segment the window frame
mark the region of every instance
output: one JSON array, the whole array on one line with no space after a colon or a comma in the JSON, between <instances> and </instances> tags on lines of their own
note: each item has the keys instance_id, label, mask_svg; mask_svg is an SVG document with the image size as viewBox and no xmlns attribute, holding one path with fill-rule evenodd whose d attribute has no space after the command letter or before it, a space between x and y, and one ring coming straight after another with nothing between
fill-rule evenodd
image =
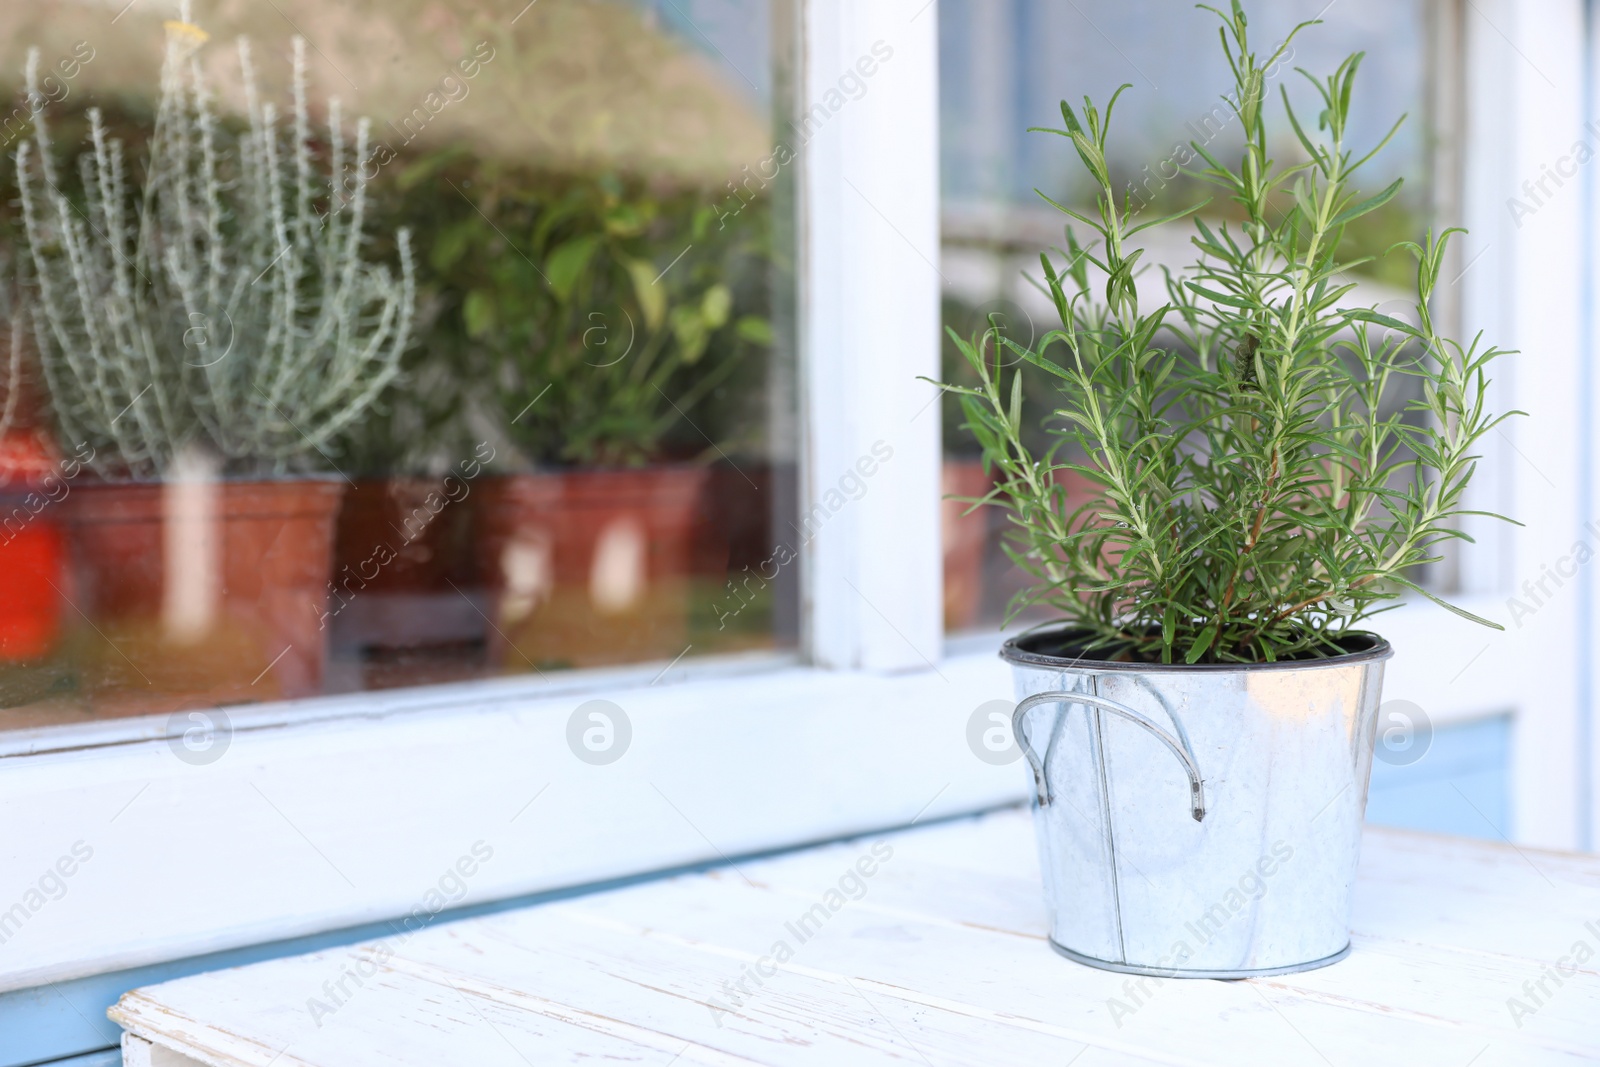
<instances>
[{"instance_id":1,"label":"window frame","mask_svg":"<svg viewBox=\"0 0 1600 1067\"><path fill-rule=\"evenodd\" d=\"M1456 239L1443 311L1460 338L1475 337L1514 351L1495 365L1489 402L1495 411L1524 411L1485 439L1466 507L1524 520L1525 526L1472 517L1461 524L1473 541L1452 546L1447 553L1452 603L1507 627L1500 633L1471 624L1416 596L1373 621L1398 653L1388 666L1384 698L1415 704L1435 727L1502 715L1510 716L1510 827L1496 826L1484 816L1484 830L1521 843L1564 849L1597 847L1593 829L1600 821L1593 783L1600 761L1593 730L1595 568L1582 566L1535 601L1524 588L1570 554L1578 538L1600 555L1594 507L1593 422L1599 399L1591 371L1597 329L1584 299L1595 300L1597 243L1593 168L1581 168L1576 185L1519 221L1511 209L1541 160L1556 161L1582 135L1600 150L1600 141L1582 132L1596 111L1590 70L1600 44L1594 24L1594 0L1552 0L1532 5L1505 0L1433 0L1436 98L1459 97L1444 134L1456 143L1435 145L1437 167L1459 163L1458 189L1445 191L1435 229L1454 224L1469 231ZM1573 389L1549 389L1545 382L1575 382ZM1460 50L1453 64L1444 52L1452 41Z\"/></svg>"}]
</instances>

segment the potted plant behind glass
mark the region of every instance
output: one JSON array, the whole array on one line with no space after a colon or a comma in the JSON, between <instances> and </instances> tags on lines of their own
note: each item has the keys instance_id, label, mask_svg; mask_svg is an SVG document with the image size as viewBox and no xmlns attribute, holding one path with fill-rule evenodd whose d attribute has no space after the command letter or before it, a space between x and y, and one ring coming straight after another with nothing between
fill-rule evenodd
<instances>
[{"instance_id":1,"label":"potted plant behind glass","mask_svg":"<svg viewBox=\"0 0 1600 1067\"><path fill-rule=\"evenodd\" d=\"M395 378L413 314L413 275L407 235L398 234L400 274L364 259L368 122L361 120L354 145L347 143L336 101L330 102L326 146L314 146L307 102L304 41L295 39L292 122L285 129L273 104L259 101L246 42L239 44L246 127L232 134L217 115L198 54L207 38L184 14L168 31L157 109L142 183L132 182L121 141L108 136L99 109L89 110L91 146L76 160L82 188L72 190L57 169L43 114L18 152L18 184L31 267L39 357L65 450L88 448L100 481L75 488L66 511L83 612L111 637L120 655L104 655L103 678L134 665L133 690L295 697L318 691L325 652L322 624L334 521L343 486L324 470L331 444ZM36 91L36 57L29 62L29 88Z\"/></svg>"},{"instance_id":2,"label":"potted plant behind glass","mask_svg":"<svg viewBox=\"0 0 1600 1067\"><path fill-rule=\"evenodd\" d=\"M1140 304L1133 237L1165 219L1134 225L1106 166L1107 110L1062 108L1064 130L1097 189L1097 218L1060 208L1097 237L1080 246L1069 225L1063 266L1040 259L1062 326L1016 354L1054 378L1056 442L1086 457L1070 465L1098 488L1094 498L1071 513L1063 506L1053 449L1039 456L1022 440L1020 374L991 367L978 346L961 342L982 385L961 389L965 415L999 481L989 501L1004 510L1015 538L1009 552L1036 582L1012 607L1045 602L1065 619L1005 642L1019 697L1013 728L1032 772L1035 818L1055 948L1076 960L1112 970L1161 975L1233 978L1321 967L1349 952L1349 915L1387 642L1356 627L1409 590L1437 600L1408 575L1454 536L1477 441L1501 420L1485 411L1487 365L1500 351L1439 336L1429 311L1449 234L1403 246L1417 259L1415 323L1342 304L1352 288L1339 248L1347 226L1395 196L1400 182L1364 199L1353 178L1377 148L1357 156L1344 140L1359 54L1315 86L1323 109L1314 130L1286 111L1304 159L1288 165L1270 159L1264 115L1266 71L1283 56L1288 40L1263 63L1248 47L1245 14L1236 2L1223 18L1223 46L1235 76L1244 158L1233 171L1195 143L1202 178L1220 188L1244 219L1240 225L1194 221L1197 261L1182 274L1166 273L1166 303L1150 310ZM1386 400L1409 378L1422 389L1404 413L1385 413Z\"/></svg>"},{"instance_id":3,"label":"potted plant behind glass","mask_svg":"<svg viewBox=\"0 0 1600 1067\"><path fill-rule=\"evenodd\" d=\"M435 226L427 264L444 286L450 311L437 318L442 347L464 344L484 368L507 442L499 476L484 479L473 493L478 552L489 596L491 660L508 668L586 665L676 655L683 651L692 608L694 533L712 492L713 467L745 389L739 375L757 363L743 357L770 343L763 273L747 266L764 255L760 212L750 210L723 227L700 190L657 188L613 173L538 174L445 150L404 172L401 183L424 191L442 176L473 194L472 203L449 204L456 221ZM705 591L706 606L715 603L721 581ZM507 234L527 235L509 249Z\"/></svg>"}]
</instances>

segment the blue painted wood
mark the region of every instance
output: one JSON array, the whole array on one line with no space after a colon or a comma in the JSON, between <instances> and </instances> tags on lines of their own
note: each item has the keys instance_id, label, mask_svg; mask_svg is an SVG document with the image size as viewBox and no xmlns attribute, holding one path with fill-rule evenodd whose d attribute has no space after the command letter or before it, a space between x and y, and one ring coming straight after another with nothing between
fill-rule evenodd
<instances>
[{"instance_id":1,"label":"blue painted wood","mask_svg":"<svg viewBox=\"0 0 1600 1067\"><path fill-rule=\"evenodd\" d=\"M1507 715L1436 729L1424 756L1408 766L1392 766L1378 760L1374 763L1366 819L1373 824L1502 841L1509 837L1511 814L1509 780L1511 722Z\"/></svg>"},{"instance_id":2,"label":"blue painted wood","mask_svg":"<svg viewBox=\"0 0 1600 1067\"><path fill-rule=\"evenodd\" d=\"M104 1016L106 1006L91 988L83 988L83 983L72 982L18 991L0 996L0 1065L51 1063L62 1057L105 1049L116 1045L121 1031Z\"/></svg>"},{"instance_id":3,"label":"blue painted wood","mask_svg":"<svg viewBox=\"0 0 1600 1067\"><path fill-rule=\"evenodd\" d=\"M52 1060L45 1063L36 1065L36 1067L121 1067L122 1062L120 1051L114 1048L107 1050L64 1059Z\"/></svg>"}]
</instances>

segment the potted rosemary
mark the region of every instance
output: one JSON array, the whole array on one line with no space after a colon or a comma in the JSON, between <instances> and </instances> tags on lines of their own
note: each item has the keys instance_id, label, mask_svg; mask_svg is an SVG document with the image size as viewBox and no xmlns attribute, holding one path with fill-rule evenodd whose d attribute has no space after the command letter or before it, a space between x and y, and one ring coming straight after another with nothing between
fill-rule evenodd
<instances>
[{"instance_id":1,"label":"potted rosemary","mask_svg":"<svg viewBox=\"0 0 1600 1067\"><path fill-rule=\"evenodd\" d=\"M1240 977L1321 967L1349 952L1348 918L1388 643L1360 625L1408 591L1432 598L1415 575L1457 531L1476 442L1502 419L1486 411L1487 367L1500 351L1440 336L1429 311L1449 233L1396 247L1417 259L1413 322L1354 305L1348 272L1363 263L1340 255L1347 227L1395 196L1399 181L1370 197L1357 191L1358 171L1380 148L1353 150L1345 136L1359 53L1314 85L1322 111L1312 126L1281 99L1298 157L1288 164L1270 157L1265 76L1289 45L1263 60L1249 49L1246 16L1237 2L1219 15L1244 146L1236 169L1194 143L1195 176L1218 188L1238 222L1193 221L1195 261L1182 272L1164 271L1164 300L1155 307L1139 268L1138 233L1197 211L1135 224L1106 164L1111 107L1062 108L1063 130L1097 190L1097 214L1062 209L1093 238L1082 244L1069 223L1065 251L1040 263L1062 325L1030 346L998 340L1053 385L1050 448L1031 449L1022 432L1023 373L960 341L980 384L955 389L998 485L986 499L1009 519L1012 557L1034 581L1013 607L1046 604L1064 619L1005 642L1019 697L1013 728L1030 765L1053 946L1073 959L1114 970L1167 976ZM1063 468L1088 480L1093 498L1069 510L1058 474Z\"/></svg>"},{"instance_id":2,"label":"potted rosemary","mask_svg":"<svg viewBox=\"0 0 1600 1067\"><path fill-rule=\"evenodd\" d=\"M198 54L207 38L185 15L169 24L155 120L140 181L96 108L89 111L90 144L76 161L76 187L58 170L43 113L17 154L17 176L31 279L38 356L64 447L90 449L97 480L70 496L66 517L86 613L123 637L117 645L155 689L298 696L319 690L325 653L321 621L342 482L324 474L332 442L394 381L413 317L413 274L407 234L398 234L400 271L365 260L367 183L368 123L348 142L336 100L329 105L325 145L312 144L303 41L295 41L293 106L287 125L257 93L246 41L238 45L246 119L237 133L220 118ZM30 90L36 90L36 56L27 70Z\"/></svg>"}]
</instances>

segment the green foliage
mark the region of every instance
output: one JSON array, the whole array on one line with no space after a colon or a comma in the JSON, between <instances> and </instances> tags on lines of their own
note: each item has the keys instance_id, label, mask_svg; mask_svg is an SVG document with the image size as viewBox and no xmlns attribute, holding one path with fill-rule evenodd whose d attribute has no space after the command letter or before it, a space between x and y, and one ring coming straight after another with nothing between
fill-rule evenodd
<instances>
[{"instance_id":1,"label":"green foliage","mask_svg":"<svg viewBox=\"0 0 1600 1067\"><path fill-rule=\"evenodd\" d=\"M1414 265L1405 256L1387 256L1385 252L1404 241L1419 241L1426 231L1427 204L1425 195L1403 189L1392 200L1345 225L1339 251L1349 264L1349 274L1403 289L1414 285ZM1113 178L1119 188L1133 191L1135 215L1168 216L1179 212L1208 195L1211 186L1198 174L1183 172L1159 185L1146 176L1144 180L1113 168ZM1239 205L1227 199L1211 199L1206 209L1207 216L1241 224L1248 220ZM1291 191L1279 189L1268 200L1269 207L1276 215L1294 207Z\"/></svg>"},{"instance_id":2,"label":"green foliage","mask_svg":"<svg viewBox=\"0 0 1600 1067\"><path fill-rule=\"evenodd\" d=\"M1284 113L1307 158L1283 165L1267 156L1265 72L1284 51L1261 60L1249 49L1246 16L1236 0L1219 33L1235 79L1244 148L1236 170L1194 145L1206 165L1196 173L1242 212L1242 224L1194 222L1197 260L1181 276L1165 271L1165 303L1151 310L1139 295L1137 233L1204 207L1132 225L1106 164L1106 134L1118 89L1102 113L1086 100L1081 116L1063 101L1061 130L1099 189L1096 218L1056 205L1095 236L1084 245L1069 223L1061 265L1045 254L1040 265L1062 325L1028 347L1009 337L956 339L979 384L951 386L998 482L984 502L1004 508L1013 530L1009 553L1036 581L1011 607L1047 604L1083 630L1097 655L1149 662L1256 662L1339 654L1341 637L1409 589L1430 597L1406 576L1454 538L1478 440L1502 420L1486 411L1487 367L1502 352L1475 339L1468 345L1438 335L1429 310L1450 232L1394 246L1415 258L1415 322L1341 305L1354 287L1346 273L1361 264L1339 255L1347 227L1393 200L1401 183L1367 196L1353 183L1357 172L1389 139L1357 157L1344 140L1359 54L1349 57L1330 78L1311 80L1324 106L1309 129L1282 95ZM1014 356L1049 375L1055 386L1048 447L1031 447L1022 425L1023 378ZM1063 484L1074 471L1095 488L1089 500L1069 505Z\"/></svg>"},{"instance_id":3,"label":"green foliage","mask_svg":"<svg viewBox=\"0 0 1600 1067\"><path fill-rule=\"evenodd\" d=\"M1015 350L993 351L997 337L1004 335L1026 348L1035 338L1035 323L1023 308L1003 300L975 304L947 294L942 301L942 318L946 333L942 336L940 373L945 383L977 388L983 380L963 352L962 337L977 334L973 343L989 350L982 353L985 364L991 364L997 356L1004 367L1018 369L1024 378L1021 435L1028 447L1041 451L1048 449L1053 438L1045 423L1055 406L1050 375L1033 368L1015 354ZM943 403L941 426L942 448L944 455L978 459L982 448L967 429L959 403Z\"/></svg>"},{"instance_id":4,"label":"green foliage","mask_svg":"<svg viewBox=\"0 0 1600 1067\"><path fill-rule=\"evenodd\" d=\"M752 384L764 362L749 357L771 345L772 329L767 317L767 213L756 203L721 223L704 190L655 186L613 173L560 175L480 158L446 148L400 164L395 194L385 207L415 229L420 262L421 344L410 372L435 384L394 402L406 418L378 426L354 447L369 465L383 465L375 452L403 453L407 438L435 440L473 402L487 407L530 463L627 465L708 449L702 429L721 442L739 413L705 408L721 387Z\"/></svg>"}]
</instances>

